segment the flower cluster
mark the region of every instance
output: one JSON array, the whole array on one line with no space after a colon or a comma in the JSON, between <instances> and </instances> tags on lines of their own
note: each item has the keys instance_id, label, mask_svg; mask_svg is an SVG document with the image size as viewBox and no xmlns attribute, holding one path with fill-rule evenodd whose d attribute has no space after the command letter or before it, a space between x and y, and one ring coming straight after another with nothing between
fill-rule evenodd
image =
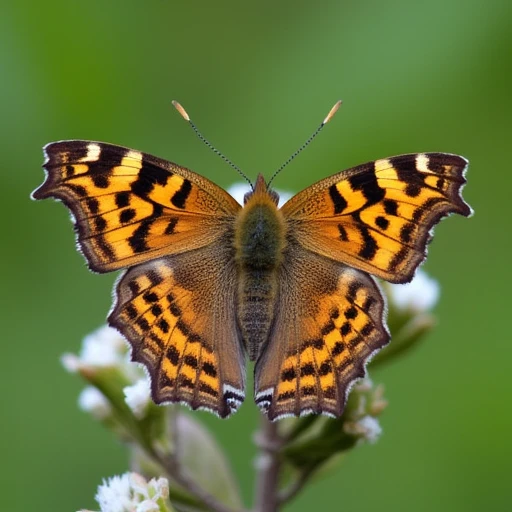
<instances>
[{"instance_id":1,"label":"flower cluster","mask_svg":"<svg viewBox=\"0 0 512 512\"><path fill-rule=\"evenodd\" d=\"M114 380L118 383L124 384L122 388L126 403L136 417L142 419L147 408L151 404L149 379L141 367L130 362L128 344L118 331L108 326L103 326L84 338L79 355L66 353L62 357L62 364L70 373L78 373L92 384L84 389L79 397L79 405L82 410L89 412L98 419L105 420L109 418L113 412L112 408L105 394L105 387Z\"/></svg>"},{"instance_id":2,"label":"flower cluster","mask_svg":"<svg viewBox=\"0 0 512 512\"><path fill-rule=\"evenodd\" d=\"M169 485L167 479L163 478L147 480L142 476L136 473L132 472L119 476L115 476L105 481L98 488L96 499L100 507L100 512L171 512L174 510L169 500ZM82 512L92 512L83 510Z\"/></svg>"}]
</instances>

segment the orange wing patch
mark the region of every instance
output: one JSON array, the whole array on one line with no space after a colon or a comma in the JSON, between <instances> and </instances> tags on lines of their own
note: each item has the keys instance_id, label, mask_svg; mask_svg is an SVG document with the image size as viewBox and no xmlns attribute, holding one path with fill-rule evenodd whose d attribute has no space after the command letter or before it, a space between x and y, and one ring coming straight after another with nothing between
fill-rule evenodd
<instances>
[{"instance_id":1,"label":"orange wing patch","mask_svg":"<svg viewBox=\"0 0 512 512\"><path fill-rule=\"evenodd\" d=\"M426 154L408 155L379 160L345 171L318 183L295 196L283 208L283 213L293 219L297 239L305 248L393 282L406 282L411 279L417 266L423 261L433 226L443 217L451 213L459 213L465 216L470 215L472 209L461 199L460 192L465 182L464 173L468 162L459 156L436 153Z\"/></svg>"},{"instance_id":2,"label":"orange wing patch","mask_svg":"<svg viewBox=\"0 0 512 512\"><path fill-rule=\"evenodd\" d=\"M149 155L117 146L101 143L77 141L65 141L46 145L47 160L44 165L47 172L47 180L32 196L37 199L51 196L61 199L74 214L78 236L78 241L92 270L105 272L129 266L167 254L172 254L195 249L209 244L225 230L225 220L234 216L240 207L229 195L204 178L184 168Z\"/></svg>"},{"instance_id":3,"label":"orange wing patch","mask_svg":"<svg viewBox=\"0 0 512 512\"><path fill-rule=\"evenodd\" d=\"M282 272L282 291L273 329L267 347L256 364L256 403L273 419L291 415L296 416L313 413L339 416L344 408L347 393L354 381L364 376L366 364L371 355L387 343L389 336L383 320L384 300L374 280L365 274L294 247L291 251L286 272ZM300 282L301 290L297 290L296 278Z\"/></svg>"},{"instance_id":4,"label":"orange wing patch","mask_svg":"<svg viewBox=\"0 0 512 512\"><path fill-rule=\"evenodd\" d=\"M132 346L132 359L145 364L151 377L153 400L157 403L176 402L188 404L192 409L207 409L222 417L227 417L239 407L244 398L244 369L243 350L236 329L234 301L235 282L227 283L223 272L199 289L193 275L205 261L212 265L219 264L218 258L207 249L195 256L183 255L156 260L129 269L122 277L117 286L117 301L108 321L126 336ZM213 248L217 253L222 254L222 249ZM223 293L222 301L218 302L218 296Z\"/></svg>"}]
</instances>

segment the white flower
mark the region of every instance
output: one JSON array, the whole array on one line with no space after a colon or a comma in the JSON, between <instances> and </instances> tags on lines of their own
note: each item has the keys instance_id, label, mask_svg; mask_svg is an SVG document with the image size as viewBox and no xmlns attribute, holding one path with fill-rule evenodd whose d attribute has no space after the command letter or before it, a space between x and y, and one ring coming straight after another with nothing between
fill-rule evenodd
<instances>
[{"instance_id":1,"label":"white flower","mask_svg":"<svg viewBox=\"0 0 512 512\"><path fill-rule=\"evenodd\" d=\"M124 388L125 400L128 405L134 414L136 418L141 419L143 418L148 404L151 400L149 378L145 377L138 380L135 384Z\"/></svg>"},{"instance_id":2,"label":"white flower","mask_svg":"<svg viewBox=\"0 0 512 512\"><path fill-rule=\"evenodd\" d=\"M79 396L78 401L79 406L83 411L91 413L97 420L102 420L110 416L112 411L110 404L104 395L96 388L92 386L88 386L82 390Z\"/></svg>"},{"instance_id":3,"label":"white flower","mask_svg":"<svg viewBox=\"0 0 512 512\"><path fill-rule=\"evenodd\" d=\"M246 193L251 191L251 189L247 183L236 183L231 185L227 190L230 195L242 205L244 201L244 196ZM282 206L287 200L291 198L293 194L289 192L280 190L276 190L280 198L279 202L279 206Z\"/></svg>"},{"instance_id":4,"label":"white flower","mask_svg":"<svg viewBox=\"0 0 512 512\"><path fill-rule=\"evenodd\" d=\"M430 277L422 270L418 270L414 278L410 283L404 284L393 284L388 287L390 300L397 309L403 312L411 311L417 313L427 311L433 308L439 299L440 291L439 283L434 279Z\"/></svg>"},{"instance_id":5,"label":"white flower","mask_svg":"<svg viewBox=\"0 0 512 512\"><path fill-rule=\"evenodd\" d=\"M115 476L105 481L99 487L95 498L99 505L101 512L128 512L134 509L135 502L134 504L130 483L130 473L126 473L120 476Z\"/></svg>"},{"instance_id":6,"label":"white flower","mask_svg":"<svg viewBox=\"0 0 512 512\"><path fill-rule=\"evenodd\" d=\"M83 371L88 372L104 368L115 368L123 373L129 382L135 382L145 374L139 365L133 364L130 360L130 353L128 344L124 337L116 330L107 326L103 326L85 337L82 344L79 355L67 353L61 357L61 362L67 371L74 373Z\"/></svg>"},{"instance_id":7,"label":"white flower","mask_svg":"<svg viewBox=\"0 0 512 512\"><path fill-rule=\"evenodd\" d=\"M361 379L355 384L354 389L355 390L359 391L361 393L368 393L372 391L374 387L372 380L368 377L365 377Z\"/></svg>"},{"instance_id":8,"label":"white flower","mask_svg":"<svg viewBox=\"0 0 512 512\"><path fill-rule=\"evenodd\" d=\"M377 419L371 416L367 415L356 421L348 421L344 423L343 427L346 433L360 438L371 443L375 443L378 439L382 432L382 429Z\"/></svg>"},{"instance_id":9,"label":"white flower","mask_svg":"<svg viewBox=\"0 0 512 512\"><path fill-rule=\"evenodd\" d=\"M115 476L105 481L98 488L96 499L100 506L101 512L159 512L161 509L157 502L159 499L167 499L169 493L168 482L165 478L153 479L148 482L140 475L136 473L126 473L120 476Z\"/></svg>"},{"instance_id":10,"label":"white flower","mask_svg":"<svg viewBox=\"0 0 512 512\"><path fill-rule=\"evenodd\" d=\"M81 368L100 367L111 367L116 366L126 360L127 346L126 342L122 336L114 329L107 326L103 326L85 337L83 341L79 356L71 354L64 354L61 359L63 365L69 372L75 372Z\"/></svg>"},{"instance_id":11,"label":"white flower","mask_svg":"<svg viewBox=\"0 0 512 512\"><path fill-rule=\"evenodd\" d=\"M153 497L153 499L167 499L169 496L169 485L167 479L161 477L157 479L155 477L149 481L148 486L150 490L150 493Z\"/></svg>"},{"instance_id":12,"label":"white flower","mask_svg":"<svg viewBox=\"0 0 512 512\"><path fill-rule=\"evenodd\" d=\"M136 512L160 512L160 508L158 504L151 500L145 500L138 505L137 504Z\"/></svg>"}]
</instances>

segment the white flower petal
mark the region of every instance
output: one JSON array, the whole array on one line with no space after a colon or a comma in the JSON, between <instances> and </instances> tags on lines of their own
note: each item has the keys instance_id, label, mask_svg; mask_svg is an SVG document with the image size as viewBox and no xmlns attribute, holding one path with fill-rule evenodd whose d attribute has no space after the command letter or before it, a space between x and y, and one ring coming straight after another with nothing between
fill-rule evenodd
<instances>
[{"instance_id":1,"label":"white flower petal","mask_svg":"<svg viewBox=\"0 0 512 512\"><path fill-rule=\"evenodd\" d=\"M227 190L230 195L236 199L239 204L243 205L245 193L252 191L250 187L247 183L236 183L231 185ZM280 199L279 202L279 206L282 206L287 200L291 198L293 194L291 192L279 190L275 190L279 195Z\"/></svg>"},{"instance_id":2,"label":"white flower petal","mask_svg":"<svg viewBox=\"0 0 512 512\"><path fill-rule=\"evenodd\" d=\"M376 442L382 432L382 429L377 419L371 416L367 415L356 421L349 421L345 422L343 427L345 432L349 434L372 443Z\"/></svg>"},{"instance_id":3,"label":"white flower petal","mask_svg":"<svg viewBox=\"0 0 512 512\"><path fill-rule=\"evenodd\" d=\"M389 286L389 297L394 306L401 311L423 312L432 309L438 301L440 293L440 287L438 282L434 279L430 277L422 270L418 270L414 278L410 283L404 284L393 284Z\"/></svg>"},{"instance_id":4,"label":"white flower petal","mask_svg":"<svg viewBox=\"0 0 512 512\"><path fill-rule=\"evenodd\" d=\"M136 473L132 472L110 478L105 481L98 488L96 499L100 506L101 512L159 512L160 508L157 501L162 498L166 499L168 496L168 482L165 478L153 479L148 483L144 477Z\"/></svg>"},{"instance_id":5,"label":"white flower petal","mask_svg":"<svg viewBox=\"0 0 512 512\"><path fill-rule=\"evenodd\" d=\"M78 402L79 406L83 411L91 413L96 419L101 420L110 416L112 411L110 404L104 395L96 388L92 386L88 386L82 390L78 398Z\"/></svg>"},{"instance_id":6,"label":"white flower petal","mask_svg":"<svg viewBox=\"0 0 512 512\"><path fill-rule=\"evenodd\" d=\"M377 419L369 415L365 416L358 421L358 423L363 433L363 438L371 443L375 443L378 439L382 432L382 429Z\"/></svg>"},{"instance_id":7,"label":"white flower petal","mask_svg":"<svg viewBox=\"0 0 512 512\"><path fill-rule=\"evenodd\" d=\"M70 353L66 353L61 356L61 363L66 370L71 373L75 373L79 370L80 366L81 365L80 360L76 355Z\"/></svg>"},{"instance_id":8,"label":"white flower petal","mask_svg":"<svg viewBox=\"0 0 512 512\"><path fill-rule=\"evenodd\" d=\"M152 500L145 500L141 502L141 503L137 505L136 512L160 512L160 508L158 504L154 501Z\"/></svg>"},{"instance_id":9,"label":"white flower petal","mask_svg":"<svg viewBox=\"0 0 512 512\"><path fill-rule=\"evenodd\" d=\"M135 384L124 388L125 400L128 405L134 414L139 419L143 419L147 406L151 400L149 379L145 377L138 380Z\"/></svg>"},{"instance_id":10,"label":"white flower petal","mask_svg":"<svg viewBox=\"0 0 512 512\"><path fill-rule=\"evenodd\" d=\"M235 183L228 188L227 191L239 204L243 205L244 195L251 190L247 183Z\"/></svg>"},{"instance_id":11,"label":"white flower petal","mask_svg":"<svg viewBox=\"0 0 512 512\"><path fill-rule=\"evenodd\" d=\"M103 326L84 338L80 353L80 361L83 365L101 367L115 366L125 361L125 355L127 350L127 346L123 337L114 329L107 326Z\"/></svg>"},{"instance_id":12,"label":"white flower petal","mask_svg":"<svg viewBox=\"0 0 512 512\"><path fill-rule=\"evenodd\" d=\"M166 478L161 477L157 479L155 478L151 479L148 484L148 488L150 489L150 495L152 495L154 500L162 498L165 499L169 497L169 484Z\"/></svg>"},{"instance_id":13,"label":"white flower petal","mask_svg":"<svg viewBox=\"0 0 512 512\"><path fill-rule=\"evenodd\" d=\"M115 476L103 481L103 484L99 486L96 496L96 500L100 506L101 512L130 512L135 508L136 504L132 500L130 485L130 473L126 473L120 476Z\"/></svg>"},{"instance_id":14,"label":"white flower petal","mask_svg":"<svg viewBox=\"0 0 512 512\"><path fill-rule=\"evenodd\" d=\"M137 473L133 472L129 474L130 485L133 492L141 496L145 499L149 497L148 488L148 484L145 478L141 475Z\"/></svg>"}]
</instances>

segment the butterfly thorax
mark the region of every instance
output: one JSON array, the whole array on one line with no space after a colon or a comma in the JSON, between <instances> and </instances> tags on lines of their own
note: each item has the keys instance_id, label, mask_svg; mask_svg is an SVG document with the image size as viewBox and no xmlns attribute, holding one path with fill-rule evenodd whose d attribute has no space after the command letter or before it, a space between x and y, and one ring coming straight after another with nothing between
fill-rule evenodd
<instances>
[{"instance_id":1,"label":"butterfly thorax","mask_svg":"<svg viewBox=\"0 0 512 512\"><path fill-rule=\"evenodd\" d=\"M263 177L259 175L253 191L246 195L244 207L236 219L235 234L236 259L238 270L238 318L245 345L251 360L257 359L261 348L267 339L272 321L278 290L278 271L282 261L285 244L285 223L282 213L277 209L278 195L268 189Z\"/></svg>"}]
</instances>

